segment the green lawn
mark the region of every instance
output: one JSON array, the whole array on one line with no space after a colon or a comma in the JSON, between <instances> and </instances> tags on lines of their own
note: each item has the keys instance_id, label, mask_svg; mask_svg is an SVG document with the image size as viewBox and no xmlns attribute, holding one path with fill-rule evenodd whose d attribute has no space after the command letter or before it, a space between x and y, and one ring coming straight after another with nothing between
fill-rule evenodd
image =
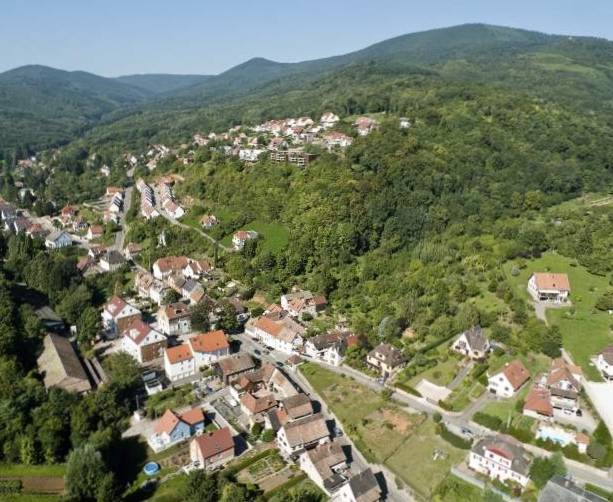
<instances>
[{"instance_id":1,"label":"green lawn","mask_svg":"<svg viewBox=\"0 0 613 502\"><path fill-rule=\"evenodd\" d=\"M409 380L408 384L414 388L423 378L434 384L441 386L447 386L454 378L458 372L459 360L453 356L449 356L447 360L438 364L434 367L430 368L423 372L416 375ZM445 345L445 352L447 349L447 345ZM398 380L402 382L401 376Z\"/></svg>"},{"instance_id":2,"label":"green lawn","mask_svg":"<svg viewBox=\"0 0 613 502\"><path fill-rule=\"evenodd\" d=\"M558 325L562 333L564 348L570 352L575 362L582 367L587 377L593 380L600 380L598 372L590 363L590 359L607 345L613 343L613 334L611 328L613 317L604 312L596 310L594 306L598 298L608 288L608 282L606 278L590 274L587 270L570 259L553 253L545 253L541 258L529 261L526 268L522 269L519 275L513 277L510 273L514 263L512 262L505 264L504 268L509 280L519 292L529 298L526 288L529 276L535 271L546 271L567 273L570 281L572 307L561 309L548 309L547 316L549 323Z\"/></svg>"},{"instance_id":3,"label":"green lawn","mask_svg":"<svg viewBox=\"0 0 613 502\"><path fill-rule=\"evenodd\" d=\"M402 480L424 496L429 496L448 473L451 466L463 458L467 453L454 447L435 434L435 423L418 414L409 414L395 405L387 402L377 393L349 379L310 363L300 365L300 370L322 397L329 408L337 416L356 445L367 458L386 465ZM434 461L432 457L435 449L439 449L444 454L442 458Z\"/></svg>"},{"instance_id":4,"label":"green lawn","mask_svg":"<svg viewBox=\"0 0 613 502\"><path fill-rule=\"evenodd\" d=\"M442 502L477 502L482 500L484 492L479 488L462 480L454 475L450 475L440 484L434 496L434 500Z\"/></svg>"},{"instance_id":5,"label":"green lawn","mask_svg":"<svg viewBox=\"0 0 613 502\"><path fill-rule=\"evenodd\" d=\"M438 486L447 476L452 466L457 464L467 455L467 451L461 450L456 448L436 434L434 421L428 420L419 427L386 462L387 466L410 485L414 489L423 496L429 499ZM443 456L434 460L433 457L435 450L442 452Z\"/></svg>"},{"instance_id":6,"label":"green lawn","mask_svg":"<svg viewBox=\"0 0 613 502\"><path fill-rule=\"evenodd\" d=\"M41 477L63 477L65 474L66 468L65 464L36 465L14 464L6 464L0 463L0 476L5 477L16 477L20 476Z\"/></svg>"},{"instance_id":7,"label":"green lawn","mask_svg":"<svg viewBox=\"0 0 613 502\"><path fill-rule=\"evenodd\" d=\"M263 249L268 251L275 252L279 251L286 247L289 241L289 230L281 224L265 222L260 220L253 220L237 230L253 230L257 232L261 240ZM230 234L221 239L222 244L228 247L232 245L232 234Z\"/></svg>"}]
</instances>

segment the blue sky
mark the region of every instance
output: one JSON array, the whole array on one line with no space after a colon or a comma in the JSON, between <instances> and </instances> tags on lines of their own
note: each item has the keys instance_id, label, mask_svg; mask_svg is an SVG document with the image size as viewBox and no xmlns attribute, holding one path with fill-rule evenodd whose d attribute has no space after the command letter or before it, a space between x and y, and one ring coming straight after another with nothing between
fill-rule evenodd
<instances>
[{"instance_id":1,"label":"blue sky","mask_svg":"<svg viewBox=\"0 0 613 502\"><path fill-rule=\"evenodd\" d=\"M613 40L613 0L298 0L237 0L231 1L181 0L0 0L0 71L27 64L43 64L69 70L84 70L107 76L135 73L217 73L257 55L278 61L298 61L345 53L400 34L471 22L482 22L563 34L599 36Z\"/></svg>"}]
</instances>

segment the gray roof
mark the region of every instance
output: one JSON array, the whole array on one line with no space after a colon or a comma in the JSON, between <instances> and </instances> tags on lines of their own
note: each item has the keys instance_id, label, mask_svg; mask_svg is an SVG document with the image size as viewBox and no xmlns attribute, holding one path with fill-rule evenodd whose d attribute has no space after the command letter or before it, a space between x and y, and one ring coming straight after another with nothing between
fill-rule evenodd
<instances>
[{"instance_id":1,"label":"gray roof","mask_svg":"<svg viewBox=\"0 0 613 502\"><path fill-rule=\"evenodd\" d=\"M65 232L61 230L55 230L50 233L46 238L46 240L50 242L54 242L56 241L63 236L64 236L70 240L70 236Z\"/></svg>"},{"instance_id":2,"label":"gray roof","mask_svg":"<svg viewBox=\"0 0 613 502\"><path fill-rule=\"evenodd\" d=\"M476 351L484 351L487 349L488 343L487 339L484 334L482 329L478 324L463 333L465 335L470 348Z\"/></svg>"},{"instance_id":3,"label":"gray roof","mask_svg":"<svg viewBox=\"0 0 613 502\"><path fill-rule=\"evenodd\" d=\"M360 502L379 500L381 491L380 487L377 480L372 472L370 468L369 468L354 476L349 480L349 484L355 498Z\"/></svg>"},{"instance_id":4,"label":"gray roof","mask_svg":"<svg viewBox=\"0 0 613 502\"><path fill-rule=\"evenodd\" d=\"M386 343L383 343L373 349L369 354L372 357L382 356L382 359L388 366L395 367L405 362L405 359L401 351L394 347L390 344Z\"/></svg>"},{"instance_id":5,"label":"gray roof","mask_svg":"<svg viewBox=\"0 0 613 502\"><path fill-rule=\"evenodd\" d=\"M114 265L121 264L125 263L125 259L121 253L120 253L116 250L110 250L105 254L104 258L110 265Z\"/></svg>"},{"instance_id":6,"label":"gray roof","mask_svg":"<svg viewBox=\"0 0 613 502\"><path fill-rule=\"evenodd\" d=\"M62 336L54 334L47 334L44 340L44 349L37 361L39 370L43 375L44 383L46 388L55 387L59 387L69 391L81 392L85 392L91 389L91 385L77 354L68 339Z\"/></svg>"},{"instance_id":7,"label":"gray roof","mask_svg":"<svg viewBox=\"0 0 613 502\"><path fill-rule=\"evenodd\" d=\"M582 489L569 480L556 474L554 477L550 479L545 487L539 495L538 502L605 502L608 500L595 494Z\"/></svg>"},{"instance_id":8,"label":"gray roof","mask_svg":"<svg viewBox=\"0 0 613 502\"><path fill-rule=\"evenodd\" d=\"M531 457L524 449L521 443L512 437L507 435L501 435L489 436L480 440L473 446L472 451L485 458L485 450L492 450L511 461L511 468L513 471L526 476L528 475L531 462Z\"/></svg>"}]
</instances>

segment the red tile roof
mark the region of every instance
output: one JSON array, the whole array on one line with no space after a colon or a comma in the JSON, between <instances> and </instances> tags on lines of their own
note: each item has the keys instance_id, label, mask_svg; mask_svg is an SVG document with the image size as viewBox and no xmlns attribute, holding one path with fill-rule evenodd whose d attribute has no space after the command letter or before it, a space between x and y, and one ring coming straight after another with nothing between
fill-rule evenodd
<instances>
[{"instance_id":1,"label":"red tile roof","mask_svg":"<svg viewBox=\"0 0 613 502\"><path fill-rule=\"evenodd\" d=\"M228 340L223 330L211 331L213 332L202 333L189 339L189 342L193 351L198 352L208 353L229 348Z\"/></svg>"},{"instance_id":2,"label":"red tile roof","mask_svg":"<svg viewBox=\"0 0 613 502\"><path fill-rule=\"evenodd\" d=\"M570 291L570 287L569 280L567 274L559 273L534 273L535 281L536 285L539 290L553 290Z\"/></svg>"},{"instance_id":3,"label":"red tile roof","mask_svg":"<svg viewBox=\"0 0 613 502\"><path fill-rule=\"evenodd\" d=\"M179 419L173 411L169 409L167 409L163 416L159 419L157 421L154 426L154 432L157 434L161 434L163 433L170 434L179 422Z\"/></svg>"},{"instance_id":4,"label":"red tile roof","mask_svg":"<svg viewBox=\"0 0 613 502\"><path fill-rule=\"evenodd\" d=\"M229 428L225 427L220 429L204 434L195 438L194 440L202 456L205 460L234 448L234 441Z\"/></svg>"},{"instance_id":5,"label":"red tile roof","mask_svg":"<svg viewBox=\"0 0 613 502\"><path fill-rule=\"evenodd\" d=\"M174 364L191 359L192 359L192 354L190 349L188 345L178 345L178 346L166 348L166 353L167 357L171 364Z\"/></svg>"},{"instance_id":6,"label":"red tile roof","mask_svg":"<svg viewBox=\"0 0 613 502\"><path fill-rule=\"evenodd\" d=\"M502 372L506 377L510 384L513 386L514 390L518 389L530 378L530 374L521 361L515 360L506 365Z\"/></svg>"},{"instance_id":7,"label":"red tile roof","mask_svg":"<svg viewBox=\"0 0 613 502\"><path fill-rule=\"evenodd\" d=\"M199 423L204 422L205 418L202 408L196 407L185 412L180 415L180 419L186 423L190 425L195 425Z\"/></svg>"}]
</instances>

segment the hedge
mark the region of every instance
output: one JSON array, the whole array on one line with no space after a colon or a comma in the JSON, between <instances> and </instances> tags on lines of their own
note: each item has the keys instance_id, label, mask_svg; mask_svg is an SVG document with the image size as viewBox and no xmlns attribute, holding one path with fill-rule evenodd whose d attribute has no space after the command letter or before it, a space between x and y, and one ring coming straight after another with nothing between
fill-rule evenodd
<instances>
[{"instance_id":1,"label":"hedge","mask_svg":"<svg viewBox=\"0 0 613 502\"><path fill-rule=\"evenodd\" d=\"M477 412L473 417L473 421L485 427L495 431L500 431L503 426L503 422L500 418L481 412Z\"/></svg>"},{"instance_id":2,"label":"hedge","mask_svg":"<svg viewBox=\"0 0 613 502\"><path fill-rule=\"evenodd\" d=\"M407 384L399 382L394 384L396 385L394 386L410 394L414 395L418 397L422 397L421 393L411 386Z\"/></svg>"},{"instance_id":3,"label":"hedge","mask_svg":"<svg viewBox=\"0 0 613 502\"><path fill-rule=\"evenodd\" d=\"M469 450L472 446L472 442L461 437L448 430L444 424L439 424L439 428L438 432L441 437L453 446L459 449Z\"/></svg>"},{"instance_id":4,"label":"hedge","mask_svg":"<svg viewBox=\"0 0 613 502\"><path fill-rule=\"evenodd\" d=\"M606 490L596 485L591 484L586 482L585 487L584 487L586 491L593 493L608 500L613 502L613 493Z\"/></svg>"},{"instance_id":5,"label":"hedge","mask_svg":"<svg viewBox=\"0 0 613 502\"><path fill-rule=\"evenodd\" d=\"M0 479L0 494L17 494L21 492L22 488L22 484L21 480L17 479Z\"/></svg>"}]
</instances>

